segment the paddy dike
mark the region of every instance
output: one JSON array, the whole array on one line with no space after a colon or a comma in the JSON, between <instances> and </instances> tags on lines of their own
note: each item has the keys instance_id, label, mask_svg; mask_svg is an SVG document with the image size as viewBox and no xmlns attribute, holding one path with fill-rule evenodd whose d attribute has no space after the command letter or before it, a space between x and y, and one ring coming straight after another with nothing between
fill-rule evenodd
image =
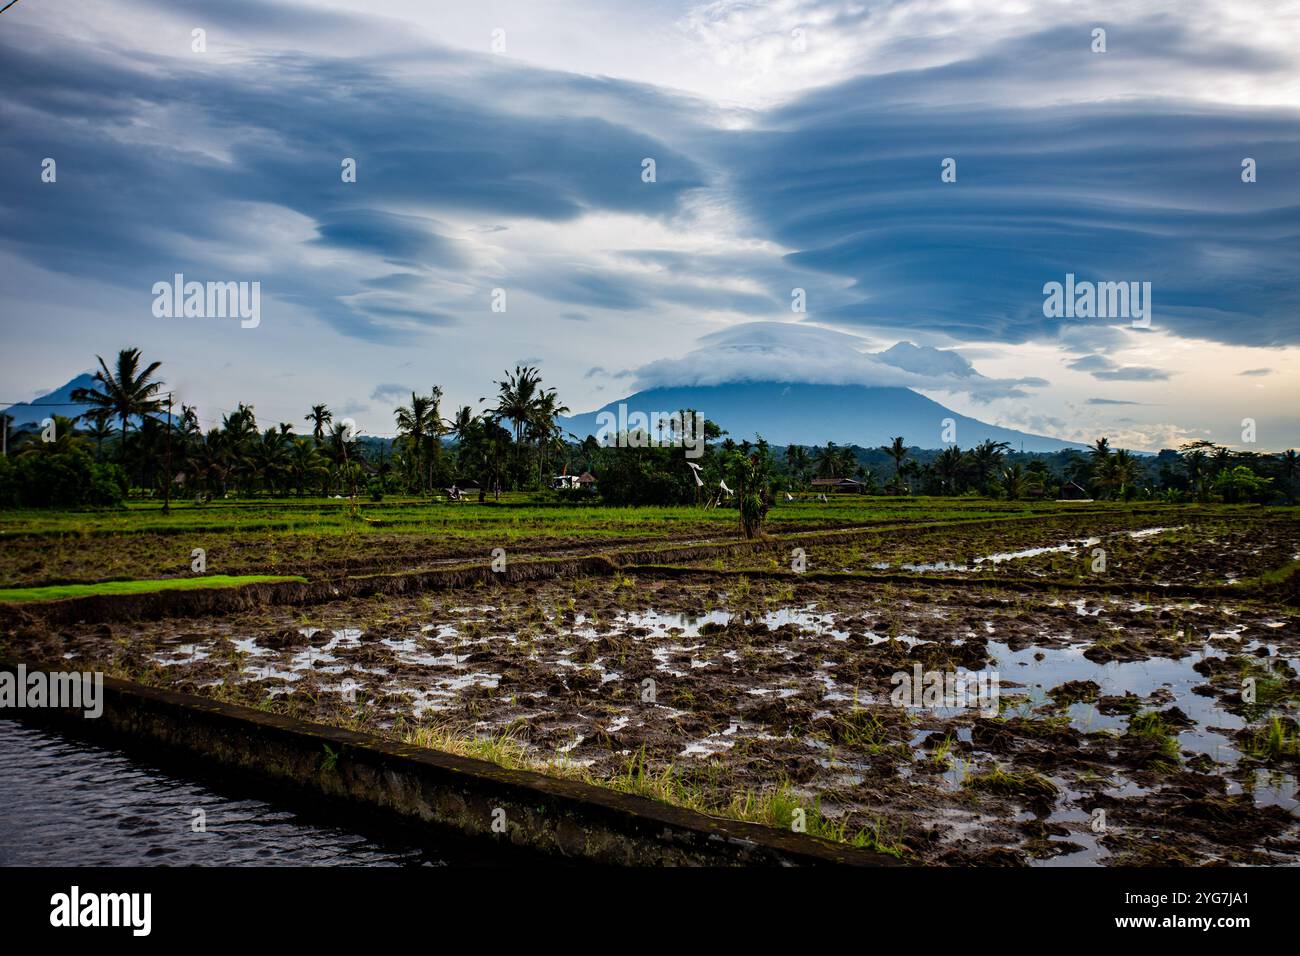
<instances>
[{"instance_id":1,"label":"paddy dike","mask_svg":"<svg viewBox=\"0 0 1300 956\"><path fill-rule=\"evenodd\" d=\"M378 736L319 725L214 700L106 678L103 716L89 721L79 712L53 709L14 711L26 720L52 724L67 732L109 743L124 743L136 752L156 752L252 775L278 786L291 786L353 809L373 826L375 814L395 818L407 826L414 822L574 860L619 865L894 865L893 859L805 835L711 817L607 789L394 742Z\"/></svg>"}]
</instances>

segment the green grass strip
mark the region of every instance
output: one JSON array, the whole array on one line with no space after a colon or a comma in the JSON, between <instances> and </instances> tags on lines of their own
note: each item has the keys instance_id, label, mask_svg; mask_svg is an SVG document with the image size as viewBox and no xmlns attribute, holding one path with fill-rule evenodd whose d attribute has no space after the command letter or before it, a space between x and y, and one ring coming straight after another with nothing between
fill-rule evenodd
<instances>
[{"instance_id":1,"label":"green grass strip","mask_svg":"<svg viewBox=\"0 0 1300 956\"><path fill-rule=\"evenodd\" d=\"M26 588L0 589L0 602L17 603L58 600L99 595L139 594L170 590L185 590L234 587L257 583L290 582L306 583L306 578L299 576L256 575L237 576L212 575L203 577L145 580L114 581L91 584L74 584Z\"/></svg>"}]
</instances>

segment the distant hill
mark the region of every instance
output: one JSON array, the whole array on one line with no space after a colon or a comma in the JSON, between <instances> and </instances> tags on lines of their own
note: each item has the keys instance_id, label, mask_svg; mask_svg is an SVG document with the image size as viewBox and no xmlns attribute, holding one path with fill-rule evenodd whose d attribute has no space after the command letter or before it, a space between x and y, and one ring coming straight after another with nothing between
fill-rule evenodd
<instances>
[{"instance_id":1,"label":"distant hill","mask_svg":"<svg viewBox=\"0 0 1300 956\"><path fill-rule=\"evenodd\" d=\"M95 382L93 375L84 372L56 390L33 400L29 403L17 403L4 410L12 419L11 428L17 430L24 427L39 426L42 420L57 415L74 418L91 408L88 404L71 404L71 393L77 388L94 388Z\"/></svg>"},{"instance_id":2,"label":"distant hill","mask_svg":"<svg viewBox=\"0 0 1300 956\"><path fill-rule=\"evenodd\" d=\"M581 440L598 432L597 416L603 411L617 415L620 402L626 404L628 412L667 413L691 407L727 431L734 440L754 439L757 433L774 445L820 445L828 441L869 447L890 443L892 437L902 435L908 445L927 449L944 447L941 437L945 417L956 421L956 443L966 449L987 439L1008 442L1013 450L1051 452L1069 448L1086 449L1083 444L991 425L955 412L908 388L797 384L764 382L649 389L610 403L592 412L559 419L558 425Z\"/></svg>"},{"instance_id":3,"label":"distant hill","mask_svg":"<svg viewBox=\"0 0 1300 956\"><path fill-rule=\"evenodd\" d=\"M30 402L18 403L0 411L12 417L11 428L14 432L23 428L39 427L42 421L55 415L74 418L90 410L92 406L87 403L71 403L72 392L79 388L96 389L96 380L91 373L83 373L59 388ZM165 412L156 416L160 421L165 422L167 418ZM140 419L136 418L131 421L132 427L138 427ZM88 422L77 422L77 428L86 427Z\"/></svg>"}]
</instances>

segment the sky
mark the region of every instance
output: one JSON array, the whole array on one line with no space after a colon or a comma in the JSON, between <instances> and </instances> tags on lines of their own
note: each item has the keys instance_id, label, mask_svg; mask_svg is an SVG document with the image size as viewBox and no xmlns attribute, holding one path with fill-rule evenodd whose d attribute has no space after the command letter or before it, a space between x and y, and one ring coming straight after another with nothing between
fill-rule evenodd
<instances>
[{"instance_id":1,"label":"sky","mask_svg":"<svg viewBox=\"0 0 1300 956\"><path fill-rule=\"evenodd\" d=\"M162 378L209 425L242 400L253 404L263 425L301 420L320 401L373 435L393 433L393 407L438 384L446 407L485 405L506 368L534 363L573 412L585 412L644 387L779 377L785 381L908 386L980 420L1062 438L1153 450L1203 438L1241 448L1280 450L1300 443L1300 2L984 2L961 0L710 2L504 2L200 0L20 1L0 17L6 92L0 111L0 404L40 396L128 345L163 363ZM1047 315L1044 286L1070 275L1080 282L1150 283L1149 319ZM155 315L155 283L259 282L259 320ZM1255 444L1243 442L1243 419L1255 420Z\"/></svg>"}]
</instances>

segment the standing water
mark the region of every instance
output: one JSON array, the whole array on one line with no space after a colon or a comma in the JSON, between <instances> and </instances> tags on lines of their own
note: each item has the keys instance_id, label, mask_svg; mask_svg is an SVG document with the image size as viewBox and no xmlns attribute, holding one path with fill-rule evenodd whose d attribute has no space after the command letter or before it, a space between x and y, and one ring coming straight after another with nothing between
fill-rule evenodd
<instances>
[{"instance_id":1,"label":"standing water","mask_svg":"<svg viewBox=\"0 0 1300 956\"><path fill-rule=\"evenodd\" d=\"M492 846L468 848L453 836L433 847L386 836L377 838L317 820L262 800L243 798L200 782L167 773L150 764L119 752L0 718L0 866L273 865L429 865L501 863ZM201 811L205 832L196 832L197 811Z\"/></svg>"}]
</instances>

